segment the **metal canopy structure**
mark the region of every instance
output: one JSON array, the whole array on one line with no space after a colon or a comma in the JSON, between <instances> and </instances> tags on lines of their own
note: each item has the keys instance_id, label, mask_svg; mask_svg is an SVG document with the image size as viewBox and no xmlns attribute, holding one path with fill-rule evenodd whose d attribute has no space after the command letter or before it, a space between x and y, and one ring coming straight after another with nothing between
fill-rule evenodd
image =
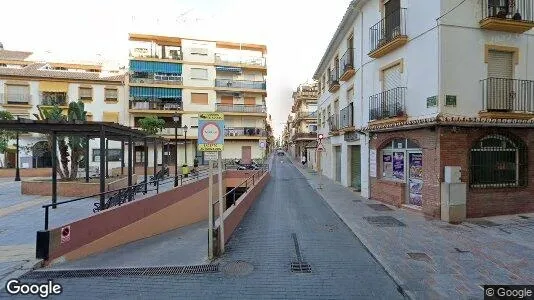
<instances>
[{"instance_id":1,"label":"metal canopy structure","mask_svg":"<svg viewBox=\"0 0 534 300\"><path fill-rule=\"evenodd\" d=\"M18 133L25 132L47 134L51 136L51 148L56 150L51 152L52 160L52 204L57 203L57 136L80 136L84 138L88 141L93 138L100 138L100 165L99 169L100 189L100 203L103 207L105 200L105 189L106 185L105 180L108 175L108 161L107 156L108 144L107 140L121 141L122 158L121 163L121 174L123 175L125 163L124 155L125 149L124 145L127 140L129 146L128 151L128 186L132 186L132 177L135 166L134 150L136 141L143 141L145 148L144 179L148 183L147 177L148 161L147 154L148 150L147 146L149 141L154 144L154 173L156 172L157 160L157 145L161 143L162 149L162 158L164 145L167 140L159 136L154 136L142 131L111 122L82 121L68 122L62 121L44 120L19 119L15 120L0 120L0 130L12 131L17 133L17 140L16 179L20 180L19 174L18 143ZM89 144L87 141L84 154L85 160L85 180L89 183Z\"/></svg>"}]
</instances>

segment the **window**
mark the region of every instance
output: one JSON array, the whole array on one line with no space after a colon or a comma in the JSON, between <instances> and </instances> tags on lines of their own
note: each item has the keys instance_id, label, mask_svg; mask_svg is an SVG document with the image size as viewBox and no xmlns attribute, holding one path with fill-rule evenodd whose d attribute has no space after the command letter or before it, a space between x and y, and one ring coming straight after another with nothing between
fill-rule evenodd
<instances>
[{"instance_id":1,"label":"window","mask_svg":"<svg viewBox=\"0 0 534 300\"><path fill-rule=\"evenodd\" d=\"M117 101L118 99L118 90L115 88L105 88L105 100L108 101Z\"/></svg>"},{"instance_id":2,"label":"window","mask_svg":"<svg viewBox=\"0 0 534 300\"><path fill-rule=\"evenodd\" d=\"M504 136L498 135L490 135L479 140L471 150L470 169L470 186L483 188L488 187L511 187L526 186L527 178L527 153L525 148L520 140L513 140Z\"/></svg>"},{"instance_id":3,"label":"window","mask_svg":"<svg viewBox=\"0 0 534 300\"><path fill-rule=\"evenodd\" d=\"M190 54L194 55L198 55L207 56L208 54L208 49L206 48L201 48L197 47L195 48L191 48L190 50Z\"/></svg>"},{"instance_id":4,"label":"window","mask_svg":"<svg viewBox=\"0 0 534 300\"><path fill-rule=\"evenodd\" d=\"M121 149L108 149L107 153L107 157L108 161L113 162L121 161L122 159L122 154ZM100 160L100 149L93 149L92 157L92 161L95 162L99 162Z\"/></svg>"},{"instance_id":5,"label":"window","mask_svg":"<svg viewBox=\"0 0 534 300\"><path fill-rule=\"evenodd\" d=\"M42 97L41 104L43 105L47 105L54 106L52 105L66 106L67 104L67 93L63 92L42 92L41 97Z\"/></svg>"},{"instance_id":6,"label":"window","mask_svg":"<svg viewBox=\"0 0 534 300\"><path fill-rule=\"evenodd\" d=\"M7 99L6 99L8 104L28 104L30 101L29 86L27 85L12 85L10 84L5 86L6 89Z\"/></svg>"},{"instance_id":7,"label":"window","mask_svg":"<svg viewBox=\"0 0 534 300\"><path fill-rule=\"evenodd\" d=\"M198 128L198 117L191 117L190 125L192 125L189 127L194 128Z\"/></svg>"},{"instance_id":8,"label":"window","mask_svg":"<svg viewBox=\"0 0 534 300\"><path fill-rule=\"evenodd\" d=\"M82 100L92 100L92 95L93 89L90 87L79 87L79 98Z\"/></svg>"},{"instance_id":9,"label":"window","mask_svg":"<svg viewBox=\"0 0 534 300\"><path fill-rule=\"evenodd\" d=\"M209 103L208 100L208 94L206 93L191 93L191 103L198 104L206 105Z\"/></svg>"},{"instance_id":10,"label":"window","mask_svg":"<svg viewBox=\"0 0 534 300\"><path fill-rule=\"evenodd\" d=\"M256 105L256 101L255 97L245 97L244 100L244 105L251 106L252 106Z\"/></svg>"},{"instance_id":11,"label":"window","mask_svg":"<svg viewBox=\"0 0 534 300\"><path fill-rule=\"evenodd\" d=\"M416 154L420 157L421 150L418 144L408 139L393 139L390 144L382 149L380 158L382 177L386 179L405 181L408 176L408 168L415 165L414 164L410 165L410 158L414 158ZM415 170L413 167L412 172Z\"/></svg>"},{"instance_id":12,"label":"window","mask_svg":"<svg viewBox=\"0 0 534 300\"><path fill-rule=\"evenodd\" d=\"M207 80L208 78L208 73L207 69L199 68L191 68L191 79L198 79Z\"/></svg>"}]
</instances>

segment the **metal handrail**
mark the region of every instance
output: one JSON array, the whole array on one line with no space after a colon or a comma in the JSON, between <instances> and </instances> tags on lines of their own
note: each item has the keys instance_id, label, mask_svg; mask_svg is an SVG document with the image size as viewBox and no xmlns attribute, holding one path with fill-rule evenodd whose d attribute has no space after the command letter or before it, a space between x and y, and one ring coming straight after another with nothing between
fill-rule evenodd
<instances>
[{"instance_id":1,"label":"metal handrail","mask_svg":"<svg viewBox=\"0 0 534 300\"><path fill-rule=\"evenodd\" d=\"M214 205L220 201L222 199L226 199L226 197L230 194L235 192L237 188L242 187L243 183L244 184L248 192L249 185L248 187L248 182L251 178L252 179L252 183L251 187L255 185L255 177L256 175L260 175L260 177L267 172L267 170L264 165L258 170L252 170L256 172L253 174L240 183L240 184L233 188L215 201L214 200ZM234 206L236 201L236 200L234 197L233 204Z\"/></svg>"}]
</instances>

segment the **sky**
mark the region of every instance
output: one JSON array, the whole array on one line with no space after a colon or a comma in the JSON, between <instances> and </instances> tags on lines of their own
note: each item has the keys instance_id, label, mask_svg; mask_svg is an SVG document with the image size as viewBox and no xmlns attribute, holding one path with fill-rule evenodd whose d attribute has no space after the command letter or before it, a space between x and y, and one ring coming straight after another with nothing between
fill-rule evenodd
<instances>
[{"instance_id":1,"label":"sky","mask_svg":"<svg viewBox=\"0 0 534 300\"><path fill-rule=\"evenodd\" d=\"M84 1L62 0L2 0L2 11L6 12L0 18L0 41L7 50L33 51L45 59L55 59L113 63L126 65L128 58L128 32L250 43L266 44L268 48L267 59L268 74L267 79L268 92L267 107L273 121L275 136L280 136L292 104L292 93L300 84L311 80L318 65L351 0L325 0L321 1L297 0L162 0L143 1L101 0Z\"/></svg>"}]
</instances>

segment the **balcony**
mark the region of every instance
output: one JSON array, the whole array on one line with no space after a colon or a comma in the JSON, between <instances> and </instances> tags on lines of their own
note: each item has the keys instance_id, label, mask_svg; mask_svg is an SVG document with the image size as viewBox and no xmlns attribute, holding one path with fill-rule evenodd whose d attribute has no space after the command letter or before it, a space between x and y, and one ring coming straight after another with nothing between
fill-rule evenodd
<instances>
[{"instance_id":1,"label":"balcony","mask_svg":"<svg viewBox=\"0 0 534 300\"><path fill-rule=\"evenodd\" d=\"M219 112L225 112L246 113L262 113L262 114L266 113L266 107L263 105L254 105L232 104L228 104L216 103L216 111Z\"/></svg>"},{"instance_id":2,"label":"balcony","mask_svg":"<svg viewBox=\"0 0 534 300\"><path fill-rule=\"evenodd\" d=\"M148 77L132 77L136 75L132 75L130 78L130 84L154 84L175 85L183 85L183 79L182 75L158 74L160 73L146 73Z\"/></svg>"},{"instance_id":3,"label":"balcony","mask_svg":"<svg viewBox=\"0 0 534 300\"><path fill-rule=\"evenodd\" d=\"M339 113L336 113L328 117L329 132L334 135L338 135L337 134L340 128L339 117Z\"/></svg>"},{"instance_id":4,"label":"balcony","mask_svg":"<svg viewBox=\"0 0 534 300\"><path fill-rule=\"evenodd\" d=\"M31 101L31 95L29 94L22 94L0 93L0 104L3 105L30 105Z\"/></svg>"},{"instance_id":5,"label":"balcony","mask_svg":"<svg viewBox=\"0 0 534 300\"><path fill-rule=\"evenodd\" d=\"M339 68L341 72L341 75L340 80L342 81L346 81L352 77L355 73L354 62L354 50L353 48L349 48L341 58L341 59L339 63Z\"/></svg>"},{"instance_id":6,"label":"balcony","mask_svg":"<svg viewBox=\"0 0 534 300\"><path fill-rule=\"evenodd\" d=\"M224 133L225 137L242 139L255 138L265 137L266 133L264 129L260 128L250 127L230 127L224 129Z\"/></svg>"},{"instance_id":7,"label":"balcony","mask_svg":"<svg viewBox=\"0 0 534 300\"><path fill-rule=\"evenodd\" d=\"M67 98L67 93L61 92L42 92L40 96L41 96L41 100L40 104L44 106L66 106L68 105Z\"/></svg>"},{"instance_id":8,"label":"balcony","mask_svg":"<svg viewBox=\"0 0 534 300\"><path fill-rule=\"evenodd\" d=\"M182 110L183 108L182 99L170 99L148 98L134 97L130 97L130 110L155 111L167 111L167 113L173 113L177 110Z\"/></svg>"},{"instance_id":9,"label":"balcony","mask_svg":"<svg viewBox=\"0 0 534 300\"><path fill-rule=\"evenodd\" d=\"M316 111L312 112L305 112L299 111L296 116L296 119L294 120L305 119L311 119L316 120L317 118L317 113Z\"/></svg>"},{"instance_id":10,"label":"balcony","mask_svg":"<svg viewBox=\"0 0 534 300\"><path fill-rule=\"evenodd\" d=\"M247 56L241 57L231 56L226 54L220 53L215 53L215 63L222 65L229 65L243 67L247 67L266 68L266 57L259 57Z\"/></svg>"},{"instance_id":11,"label":"balcony","mask_svg":"<svg viewBox=\"0 0 534 300\"><path fill-rule=\"evenodd\" d=\"M336 70L335 74L331 74L329 78L328 84L329 86L329 92L333 93L338 91L340 87L338 76L337 77L338 72Z\"/></svg>"},{"instance_id":12,"label":"balcony","mask_svg":"<svg viewBox=\"0 0 534 300\"><path fill-rule=\"evenodd\" d=\"M292 138L293 141L304 140L316 140L317 138L317 134L316 132L300 133L298 132L294 134Z\"/></svg>"},{"instance_id":13,"label":"balcony","mask_svg":"<svg viewBox=\"0 0 534 300\"><path fill-rule=\"evenodd\" d=\"M386 123L404 121L407 119L405 104L406 87L399 87L371 96L370 95L369 106L369 121L375 123Z\"/></svg>"},{"instance_id":14,"label":"balcony","mask_svg":"<svg viewBox=\"0 0 534 300\"><path fill-rule=\"evenodd\" d=\"M239 80L219 79L215 79L215 87L234 89L239 89L262 90L266 90L266 82L264 81L255 81Z\"/></svg>"},{"instance_id":15,"label":"balcony","mask_svg":"<svg viewBox=\"0 0 534 300\"><path fill-rule=\"evenodd\" d=\"M514 2L502 0L482 0L482 20L478 23L480 23L481 28L489 30L502 31L514 33L523 33L533 28L534 28L534 3L530 0L515 0Z\"/></svg>"},{"instance_id":16,"label":"balcony","mask_svg":"<svg viewBox=\"0 0 534 300\"><path fill-rule=\"evenodd\" d=\"M509 79L501 78L488 78L482 80L483 98L483 110L478 114L482 117L505 119L530 119L534 117L534 81L528 80Z\"/></svg>"},{"instance_id":17,"label":"balcony","mask_svg":"<svg viewBox=\"0 0 534 300\"><path fill-rule=\"evenodd\" d=\"M148 48L135 48L130 50L129 55L130 59L140 59L157 60L161 59L174 60L183 60L183 54L181 49L165 49L168 47L162 46L153 45Z\"/></svg>"},{"instance_id":18,"label":"balcony","mask_svg":"<svg viewBox=\"0 0 534 300\"><path fill-rule=\"evenodd\" d=\"M339 128L345 131L349 131L354 128L353 115L353 103L349 103L349 105L342 109L340 112Z\"/></svg>"},{"instance_id":19,"label":"balcony","mask_svg":"<svg viewBox=\"0 0 534 300\"><path fill-rule=\"evenodd\" d=\"M406 8L402 8L394 12L384 18L379 22L370 28L370 37L371 49L368 55L373 58L377 58L382 57L407 43L408 39L406 32L406 24L405 20L406 16Z\"/></svg>"}]
</instances>

